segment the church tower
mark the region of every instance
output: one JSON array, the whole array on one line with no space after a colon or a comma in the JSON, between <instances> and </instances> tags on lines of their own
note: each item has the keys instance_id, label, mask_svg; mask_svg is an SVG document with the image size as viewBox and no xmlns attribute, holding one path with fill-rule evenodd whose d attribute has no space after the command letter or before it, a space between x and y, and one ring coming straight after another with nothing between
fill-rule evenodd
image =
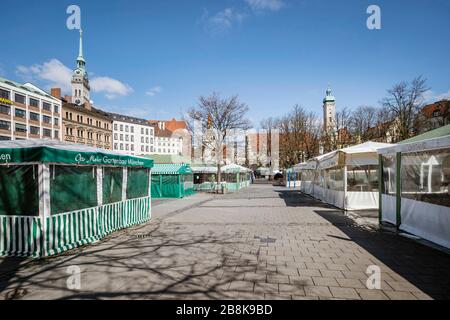
<instances>
[{"instance_id":1,"label":"church tower","mask_svg":"<svg viewBox=\"0 0 450 320\"><path fill-rule=\"evenodd\" d=\"M323 117L324 130L328 132L329 131L333 130L335 127L336 115L336 111L335 98L332 94L331 89L329 86L326 92L326 96L323 101Z\"/></svg>"},{"instance_id":2,"label":"church tower","mask_svg":"<svg viewBox=\"0 0 450 320\"><path fill-rule=\"evenodd\" d=\"M83 41L82 37L84 32L80 29L79 54L77 60L77 66L73 73L71 82L72 86L72 103L82 106L84 104L87 109L90 109L90 89L88 75L86 69L86 64L85 60L83 56Z\"/></svg>"}]
</instances>

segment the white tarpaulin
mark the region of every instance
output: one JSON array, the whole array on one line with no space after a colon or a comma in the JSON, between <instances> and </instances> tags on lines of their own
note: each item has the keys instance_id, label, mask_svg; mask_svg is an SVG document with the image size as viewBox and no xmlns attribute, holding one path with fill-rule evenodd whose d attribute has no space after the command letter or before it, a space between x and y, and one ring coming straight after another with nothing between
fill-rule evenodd
<instances>
[{"instance_id":1,"label":"white tarpaulin","mask_svg":"<svg viewBox=\"0 0 450 320\"><path fill-rule=\"evenodd\" d=\"M378 151L383 155L383 192L381 210L382 220L398 225L400 229L411 233L446 247L450 249L450 133L450 125L414 138L389 148L384 148ZM399 197L400 207L395 206ZM400 186L400 190L396 190L396 185ZM397 221L398 213L401 220Z\"/></svg>"},{"instance_id":2,"label":"white tarpaulin","mask_svg":"<svg viewBox=\"0 0 450 320\"><path fill-rule=\"evenodd\" d=\"M377 150L392 145L370 141L362 144L333 151L310 160L306 164L313 163L317 166L315 170L309 170L314 172L314 179L307 173L302 176L302 191L320 200L346 210L357 210L378 209L379 205L378 180L378 157ZM299 164L298 167L308 171L305 164ZM307 180L303 180L304 175Z\"/></svg>"}]
</instances>

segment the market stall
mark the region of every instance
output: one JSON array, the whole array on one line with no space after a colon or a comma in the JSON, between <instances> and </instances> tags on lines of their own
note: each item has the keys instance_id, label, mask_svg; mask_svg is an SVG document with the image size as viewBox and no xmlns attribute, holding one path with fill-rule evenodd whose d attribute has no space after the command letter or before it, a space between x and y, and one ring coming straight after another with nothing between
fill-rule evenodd
<instances>
[{"instance_id":1,"label":"market stall","mask_svg":"<svg viewBox=\"0 0 450 320\"><path fill-rule=\"evenodd\" d=\"M152 175L151 194L152 198L182 198L190 195L194 193L193 177L193 173L189 165L185 164L154 164L152 171Z\"/></svg>"},{"instance_id":2,"label":"market stall","mask_svg":"<svg viewBox=\"0 0 450 320\"><path fill-rule=\"evenodd\" d=\"M436 243L450 249L450 125L443 127L404 141L394 146L379 150L380 158L380 166L382 170L382 183L380 187L381 196L380 215L381 221L394 224L400 229Z\"/></svg>"},{"instance_id":3,"label":"market stall","mask_svg":"<svg viewBox=\"0 0 450 320\"><path fill-rule=\"evenodd\" d=\"M226 182L226 186L227 190L232 191L237 191L241 189L250 185L251 175L250 177L251 170L242 166L235 164L224 165L221 169L222 175L222 182Z\"/></svg>"},{"instance_id":4,"label":"market stall","mask_svg":"<svg viewBox=\"0 0 450 320\"><path fill-rule=\"evenodd\" d=\"M22 141L0 141L0 255L41 257L56 254L95 241L114 231L147 221L151 216L150 173L153 163L151 159L129 156L76 144L45 140L26 140Z\"/></svg>"},{"instance_id":5,"label":"market stall","mask_svg":"<svg viewBox=\"0 0 450 320\"><path fill-rule=\"evenodd\" d=\"M192 169L193 173L194 185L194 191L211 191L216 189L217 181L217 167L213 165L200 165L192 165L191 169Z\"/></svg>"},{"instance_id":6,"label":"market stall","mask_svg":"<svg viewBox=\"0 0 450 320\"><path fill-rule=\"evenodd\" d=\"M312 159L298 167L303 168L302 183L302 191L324 202L345 210L355 210L378 209L378 159L377 150L392 145L370 141L365 143L347 148L339 149Z\"/></svg>"}]
</instances>

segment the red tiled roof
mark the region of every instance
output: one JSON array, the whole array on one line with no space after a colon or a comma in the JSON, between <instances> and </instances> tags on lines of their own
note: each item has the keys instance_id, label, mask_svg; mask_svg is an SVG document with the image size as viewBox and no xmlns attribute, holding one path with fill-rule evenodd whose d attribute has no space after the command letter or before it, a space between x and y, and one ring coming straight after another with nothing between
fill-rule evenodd
<instances>
[{"instance_id":1,"label":"red tiled roof","mask_svg":"<svg viewBox=\"0 0 450 320\"><path fill-rule=\"evenodd\" d=\"M448 112L448 111L450 107L450 101L448 100L442 100L426 106L422 108L421 112L425 117L430 118L434 117L435 110L436 111L440 111L440 115L443 115Z\"/></svg>"}]
</instances>

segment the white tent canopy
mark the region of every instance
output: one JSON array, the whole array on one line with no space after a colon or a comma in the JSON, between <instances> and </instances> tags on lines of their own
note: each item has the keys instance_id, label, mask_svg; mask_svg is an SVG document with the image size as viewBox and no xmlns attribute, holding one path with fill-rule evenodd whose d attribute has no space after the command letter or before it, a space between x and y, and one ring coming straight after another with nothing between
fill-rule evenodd
<instances>
[{"instance_id":1,"label":"white tent canopy","mask_svg":"<svg viewBox=\"0 0 450 320\"><path fill-rule=\"evenodd\" d=\"M427 133L391 147L380 149L379 152L382 156L383 183L380 189L382 192L380 209L381 221L394 224L401 230L408 232L443 246L450 248L450 125Z\"/></svg>"},{"instance_id":2,"label":"white tent canopy","mask_svg":"<svg viewBox=\"0 0 450 320\"><path fill-rule=\"evenodd\" d=\"M315 197L316 198L340 208L347 210L378 209L378 175L377 171L378 159L377 150L391 146L391 144L380 143L370 141L365 143L332 151L328 153L314 158L303 164L297 166L298 170L303 171L302 178L302 191Z\"/></svg>"}]
</instances>

